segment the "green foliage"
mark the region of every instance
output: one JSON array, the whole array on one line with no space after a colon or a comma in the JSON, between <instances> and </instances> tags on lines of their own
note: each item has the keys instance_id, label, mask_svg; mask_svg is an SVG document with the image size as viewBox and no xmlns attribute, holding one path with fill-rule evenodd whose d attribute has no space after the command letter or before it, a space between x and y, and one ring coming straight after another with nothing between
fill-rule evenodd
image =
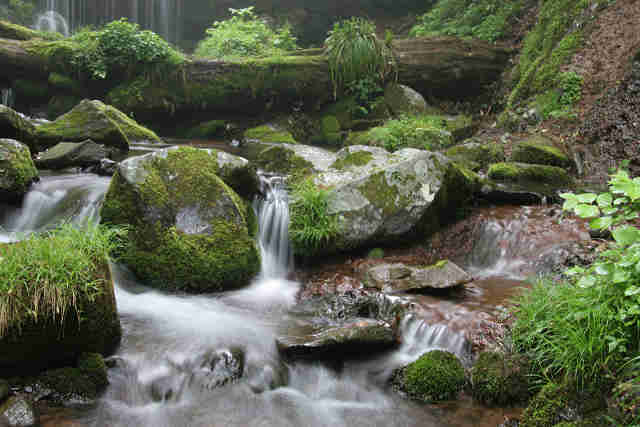
<instances>
[{"instance_id":1,"label":"green foliage","mask_svg":"<svg viewBox=\"0 0 640 427\"><path fill-rule=\"evenodd\" d=\"M446 124L442 117L438 116L413 115L406 115L398 118L387 121L384 126L372 129L369 133L371 139L382 146L389 151L393 152L405 148L415 148L429 150L435 150L447 147L453 142L451 134L446 128Z\"/></svg>"},{"instance_id":2,"label":"green foliage","mask_svg":"<svg viewBox=\"0 0 640 427\"><path fill-rule=\"evenodd\" d=\"M567 391L565 386L553 383L547 383L531 401L523 413L520 426L525 427L546 427L553 426L561 421L560 413L568 406L568 400Z\"/></svg>"},{"instance_id":3,"label":"green foliage","mask_svg":"<svg viewBox=\"0 0 640 427\"><path fill-rule=\"evenodd\" d=\"M104 271L107 254L115 248L117 238L126 232L121 228L108 228L90 223L86 229L78 229L69 224L64 224L57 229L41 235L32 235L21 242L0 247L0 318L0 337L2 337L9 327L19 327L23 320L50 316L62 323L70 311L76 310L76 301L80 294L92 299L100 294L105 275Z\"/></svg>"},{"instance_id":4,"label":"green foliage","mask_svg":"<svg viewBox=\"0 0 640 427\"><path fill-rule=\"evenodd\" d=\"M521 297L515 309L516 321L513 332L515 346L522 351L529 351L540 373L550 376L565 375L574 378L579 388L589 384L603 384L625 364L638 354L640 347L640 230L630 222L636 220L640 211L640 178L631 178L626 171L620 170L610 177L609 192L598 194L589 193L579 194L565 193L560 196L565 199L563 209L574 213L583 218L591 218L590 225L593 229L609 231L614 239L608 249L599 254L598 258L590 267L573 267L566 272L569 279L567 283L560 285L542 282Z\"/></svg>"},{"instance_id":5,"label":"green foliage","mask_svg":"<svg viewBox=\"0 0 640 427\"><path fill-rule=\"evenodd\" d=\"M253 6L241 9L229 9L232 16L228 20L214 22L212 26L206 30L207 36L204 40L200 41L195 51L195 55L201 57L230 58L266 56L279 55L297 48L295 36L291 33L291 27L287 24L275 30L270 27L263 19L255 15Z\"/></svg>"},{"instance_id":6,"label":"green foliage","mask_svg":"<svg viewBox=\"0 0 640 427\"><path fill-rule=\"evenodd\" d=\"M314 183L312 178L305 178L294 184L291 193L292 200L290 206L290 212L291 221L289 233L295 252L301 255L310 256L322 251L336 236L338 229L338 219L329 213L328 191L320 188Z\"/></svg>"},{"instance_id":7,"label":"green foliage","mask_svg":"<svg viewBox=\"0 0 640 427\"><path fill-rule=\"evenodd\" d=\"M440 0L430 11L419 17L419 22L411 30L410 35L417 36L447 35L461 37L471 37L493 42L502 38L507 34L514 17L521 11L525 2L521 0L512 1L492 0Z\"/></svg>"},{"instance_id":8,"label":"green foliage","mask_svg":"<svg viewBox=\"0 0 640 427\"><path fill-rule=\"evenodd\" d=\"M502 405L511 404L526 400L528 396L528 363L524 358L513 355L507 355L495 352L482 352L471 370L471 378L472 394L475 399L488 405Z\"/></svg>"},{"instance_id":9,"label":"green foliage","mask_svg":"<svg viewBox=\"0 0 640 427\"><path fill-rule=\"evenodd\" d=\"M91 78L100 79L112 78L122 75L130 77L152 67L164 64L181 64L184 60L183 56L158 35L148 30L141 31L137 24L128 22L126 17L106 24L102 30L94 31L87 28L79 30L71 39L75 43L72 62L78 71L88 74Z\"/></svg>"},{"instance_id":10,"label":"green foliage","mask_svg":"<svg viewBox=\"0 0 640 427\"><path fill-rule=\"evenodd\" d=\"M35 9L35 5L31 2L22 0L9 0L5 6L0 6L0 18L9 20L15 23L22 25L27 26L32 24Z\"/></svg>"},{"instance_id":11,"label":"green foliage","mask_svg":"<svg viewBox=\"0 0 640 427\"><path fill-rule=\"evenodd\" d=\"M383 40L378 39L375 32L375 24L371 21L357 16L350 19L335 23L333 27L325 41L325 52L328 58L331 79L334 87L334 97L337 98L338 94L344 91L351 91L369 99L375 90L395 69L396 65L390 46Z\"/></svg>"},{"instance_id":12,"label":"green foliage","mask_svg":"<svg viewBox=\"0 0 640 427\"><path fill-rule=\"evenodd\" d=\"M455 355L447 351L434 350L423 355L416 361L404 368L403 373L403 389L414 399L429 402L453 399L461 389L465 382L465 378L464 369L461 363Z\"/></svg>"},{"instance_id":13,"label":"green foliage","mask_svg":"<svg viewBox=\"0 0 640 427\"><path fill-rule=\"evenodd\" d=\"M379 98L384 92L378 80L371 76L368 76L346 83L346 94L352 96L357 105L356 110L351 113L356 117L366 117L375 107L375 100Z\"/></svg>"}]
</instances>

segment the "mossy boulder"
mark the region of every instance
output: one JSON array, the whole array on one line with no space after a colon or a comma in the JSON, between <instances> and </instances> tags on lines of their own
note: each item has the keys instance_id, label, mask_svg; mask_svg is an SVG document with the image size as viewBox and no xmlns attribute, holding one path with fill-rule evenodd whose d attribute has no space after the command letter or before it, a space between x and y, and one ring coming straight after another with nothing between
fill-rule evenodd
<instances>
[{"instance_id":1,"label":"mossy boulder","mask_svg":"<svg viewBox=\"0 0 640 427\"><path fill-rule=\"evenodd\" d=\"M289 175L303 176L316 171L326 170L335 159L335 154L321 148L299 144L294 145L290 144L258 144L254 147L258 153L255 160L256 165L265 171Z\"/></svg>"},{"instance_id":2,"label":"mossy boulder","mask_svg":"<svg viewBox=\"0 0 640 427\"><path fill-rule=\"evenodd\" d=\"M435 264L428 266L410 266L399 263L390 264L384 263L375 265L362 272L361 277L364 284L368 287L375 288L387 293L440 291L461 286L472 281L472 276L451 261L442 260Z\"/></svg>"},{"instance_id":3,"label":"mossy boulder","mask_svg":"<svg viewBox=\"0 0 640 427\"><path fill-rule=\"evenodd\" d=\"M33 136L32 146L40 151L61 142L81 142L89 138L99 144L127 151L130 143L137 142L162 143L162 141L154 132L140 125L119 110L98 100L89 100L85 99L70 111L57 118L55 121L43 124L37 127Z\"/></svg>"},{"instance_id":4,"label":"mossy boulder","mask_svg":"<svg viewBox=\"0 0 640 427\"><path fill-rule=\"evenodd\" d=\"M69 142L62 142L38 154L35 160L36 167L43 169L63 169L69 167L86 167L99 164L102 159L111 157L113 151L117 151L95 143L90 140L77 143Z\"/></svg>"},{"instance_id":5,"label":"mossy boulder","mask_svg":"<svg viewBox=\"0 0 640 427\"><path fill-rule=\"evenodd\" d=\"M185 136L188 138L200 138L204 139L209 138L219 137L223 136L226 130L226 122L223 120L211 120L206 122L201 123L185 132Z\"/></svg>"},{"instance_id":6,"label":"mossy boulder","mask_svg":"<svg viewBox=\"0 0 640 427\"><path fill-rule=\"evenodd\" d=\"M461 362L455 355L449 352L438 350L434 350L422 355L419 359L396 372L393 384L412 399L424 402L435 402L455 399L465 383L465 373Z\"/></svg>"},{"instance_id":7,"label":"mossy boulder","mask_svg":"<svg viewBox=\"0 0 640 427\"><path fill-rule=\"evenodd\" d=\"M28 143L33 140L33 136L35 132L35 127L28 118L14 110L4 105L0 104L0 135L4 138L10 138L24 143Z\"/></svg>"},{"instance_id":8,"label":"mossy boulder","mask_svg":"<svg viewBox=\"0 0 640 427\"><path fill-rule=\"evenodd\" d=\"M487 405L509 405L524 401L529 397L528 387L528 366L526 360L522 357L495 352L485 352L480 354L471 370L471 384L472 394L475 399Z\"/></svg>"},{"instance_id":9,"label":"mossy boulder","mask_svg":"<svg viewBox=\"0 0 640 427\"><path fill-rule=\"evenodd\" d=\"M249 129L244 132L244 139L250 142L271 143L280 143L297 144L297 142L289 131L272 124L267 124Z\"/></svg>"},{"instance_id":10,"label":"mossy boulder","mask_svg":"<svg viewBox=\"0 0 640 427\"><path fill-rule=\"evenodd\" d=\"M129 159L121 163L112 181L101 211L102 222L130 225L129 241L122 258L139 277L156 287L194 292L222 291L246 285L258 271L260 262L256 244L252 237L253 211L221 178L225 167L218 162L218 151L186 148L168 149Z\"/></svg>"},{"instance_id":11,"label":"mossy boulder","mask_svg":"<svg viewBox=\"0 0 640 427\"><path fill-rule=\"evenodd\" d=\"M531 401L523 413L521 418L520 427L546 427L553 426L563 421L561 414L569 405L569 393L565 386L553 383L547 383L536 395Z\"/></svg>"},{"instance_id":12,"label":"mossy boulder","mask_svg":"<svg viewBox=\"0 0 640 427\"><path fill-rule=\"evenodd\" d=\"M547 165L568 168L572 166L572 162L562 150L556 147L545 137L535 136L518 143L514 146L510 161L525 163Z\"/></svg>"},{"instance_id":13,"label":"mossy boulder","mask_svg":"<svg viewBox=\"0 0 640 427\"><path fill-rule=\"evenodd\" d=\"M384 96L384 101L387 106L394 115L411 114L423 114L428 112L428 106L426 101L422 95L408 86L396 83L389 83L385 89Z\"/></svg>"},{"instance_id":14,"label":"mossy boulder","mask_svg":"<svg viewBox=\"0 0 640 427\"><path fill-rule=\"evenodd\" d=\"M558 186L569 185L573 181L566 171L567 170L554 166L508 162L492 164L489 168L488 173L489 178L494 180L520 183L521 182L533 182L547 184L552 184Z\"/></svg>"},{"instance_id":15,"label":"mossy boulder","mask_svg":"<svg viewBox=\"0 0 640 427\"><path fill-rule=\"evenodd\" d=\"M38 172L33 162L29 148L25 145L17 141L10 139L0 139L0 202L8 202L12 203L21 200L27 192L30 186L38 177Z\"/></svg>"},{"instance_id":16,"label":"mossy boulder","mask_svg":"<svg viewBox=\"0 0 640 427\"><path fill-rule=\"evenodd\" d=\"M94 399L109 385L107 370L103 357L97 353L83 353L78 359L76 367L65 367L46 371L37 377L38 382L53 390L59 396L56 400L65 401L72 399L76 399L89 400Z\"/></svg>"},{"instance_id":17,"label":"mossy boulder","mask_svg":"<svg viewBox=\"0 0 640 427\"><path fill-rule=\"evenodd\" d=\"M486 169L491 164L505 161L504 148L498 142L489 142L485 143L475 142L467 142L467 143L455 146L450 148L445 151L445 155L452 160L473 171Z\"/></svg>"}]
</instances>

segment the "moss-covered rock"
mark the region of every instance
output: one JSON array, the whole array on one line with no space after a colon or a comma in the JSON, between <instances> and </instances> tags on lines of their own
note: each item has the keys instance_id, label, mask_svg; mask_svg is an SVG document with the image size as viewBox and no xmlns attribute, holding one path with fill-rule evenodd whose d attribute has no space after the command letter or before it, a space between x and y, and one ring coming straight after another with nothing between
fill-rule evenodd
<instances>
[{"instance_id":1,"label":"moss-covered rock","mask_svg":"<svg viewBox=\"0 0 640 427\"><path fill-rule=\"evenodd\" d=\"M4 105L0 104L0 135L4 138L14 139L24 143L28 143L33 140L33 136L35 132L35 127L29 120L19 113L12 109Z\"/></svg>"},{"instance_id":2,"label":"moss-covered rock","mask_svg":"<svg viewBox=\"0 0 640 427\"><path fill-rule=\"evenodd\" d=\"M77 399L78 398L86 400L95 399L106 387L109 383L108 379L107 370L103 357L97 353L83 353L79 358L77 362L77 367L67 367L49 370L38 376L37 381L54 391L60 398L59 400Z\"/></svg>"},{"instance_id":3,"label":"moss-covered rock","mask_svg":"<svg viewBox=\"0 0 640 427\"><path fill-rule=\"evenodd\" d=\"M274 125L268 124L246 130L244 133L244 137L247 141L265 143L280 143L297 144L291 133Z\"/></svg>"},{"instance_id":4,"label":"moss-covered rock","mask_svg":"<svg viewBox=\"0 0 640 427\"><path fill-rule=\"evenodd\" d=\"M373 159L373 155L371 152L362 150L363 151L353 151L346 149L348 150L341 150L338 154L336 161L332 163L331 168L342 170L352 167L366 166Z\"/></svg>"},{"instance_id":5,"label":"moss-covered rock","mask_svg":"<svg viewBox=\"0 0 640 427\"><path fill-rule=\"evenodd\" d=\"M0 20L0 38L3 38L17 40L30 40L36 38L55 40L63 38L63 36L59 33L53 33L38 31L19 25L4 20Z\"/></svg>"},{"instance_id":6,"label":"moss-covered rock","mask_svg":"<svg viewBox=\"0 0 640 427\"><path fill-rule=\"evenodd\" d=\"M0 202L16 202L22 199L28 190L30 186L38 177L38 172L33 162L29 148L25 145L17 141L10 139L0 139Z\"/></svg>"},{"instance_id":7,"label":"moss-covered rock","mask_svg":"<svg viewBox=\"0 0 640 427\"><path fill-rule=\"evenodd\" d=\"M454 399L461 390L465 383L464 369L459 359L452 353L439 350L435 350L424 354L419 359L405 367L396 374L394 382L400 389L413 399L425 402L434 402Z\"/></svg>"},{"instance_id":8,"label":"moss-covered rock","mask_svg":"<svg viewBox=\"0 0 640 427\"><path fill-rule=\"evenodd\" d=\"M140 278L157 287L198 292L227 290L245 285L259 270L259 257L256 245L250 234L248 224L252 223L253 210L219 177L225 166L219 163L217 151L185 148L169 149L124 161L120 165L112 181L101 212L102 220L107 223L131 225L130 242L122 258Z\"/></svg>"},{"instance_id":9,"label":"moss-covered rock","mask_svg":"<svg viewBox=\"0 0 640 427\"><path fill-rule=\"evenodd\" d=\"M98 100L84 100L68 113L58 117L55 121L43 124L37 127L33 135L32 146L40 151L61 142L79 142L90 139L99 144L124 150L128 150L130 143L139 142L162 143L161 139L152 131L140 125L119 110Z\"/></svg>"},{"instance_id":10,"label":"moss-covered rock","mask_svg":"<svg viewBox=\"0 0 640 427\"><path fill-rule=\"evenodd\" d=\"M534 136L518 143L514 146L511 157L511 161L525 163L547 165L565 168L571 167L572 163L566 154L560 149L556 147L546 138L538 136Z\"/></svg>"},{"instance_id":11,"label":"moss-covered rock","mask_svg":"<svg viewBox=\"0 0 640 427\"><path fill-rule=\"evenodd\" d=\"M529 394L528 387L528 366L526 360L522 357L494 352L485 352L480 354L471 371L471 386L473 397L477 400L488 405L509 405L527 400Z\"/></svg>"},{"instance_id":12,"label":"moss-covered rock","mask_svg":"<svg viewBox=\"0 0 640 427\"><path fill-rule=\"evenodd\" d=\"M188 138L200 138L204 139L209 138L220 137L224 135L226 128L226 122L223 120L211 120L206 122L201 123L185 132L185 136Z\"/></svg>"},{"instance_id":13,"label":"moss-covered rock","mask_svg":"<svg viewBox=\"0 0 640 427\"><path fill-rule=\"evenodd\" d=\"M488 176L492 179L500 181L517 182L533 182L551 184L559 186L568 185L573 181L564 169L554 166L508 162L504 162L491 165L488 172Z\"/></svg>"},{"instance_id":14,"label":"moss-covered rock","mask_svg":"<svg viewBox=\"0 0 640 427\"><path fill-rule=\"evenodd\" d=\"M109 149L103 145L97 144L90 140L77 143L71 143L63 142L56 145L39 154L36 158L35 163L38 168L45 169L63 169L69 167L85 167L99 164L102 159L110 157L112 152L118 150Z\"/></svg>"},{"instance_id":15,"label":"moss-covered rock","mask_svg":"<svg viewBox=\"0 0 640 427\"><path fill-rule=\"evenodd\" d=\"M316 158L322 160L327 156L331 156L331 160L333 160L333 156L323 149L309 146L300 145L280 144L275 145L259 144L260 150L255 162L260 168L266 171L284 174L293 174L299 176L303 176L308 174L315 170L318 170L318 166L314 164Z\"/></svg>"},{"instance_id":16,"label":"moss-covered rock","mask_svg":"<svg viewBox=\"0 0 640 427\"><path fill-rule=\"evenodd\" d=\"M547 383L530 402L522 415L521 421L519 427L545 427L554 426L562 421L561 414L568 406L569 402L569 395L565 386L553 383Z\"/></svg>"},{"instance_id":17,"label":"moss-covered rock","mask_svg":"<svg viewBox=\"0 0 640 427\"><path fill-rule=\"evenodd\" d=\"M482 143L476 142L469 142L464 144L458 145L450 148L445 151L446 156L470 170L475 171L485 169L491 164L505 161L504 149L499 143L495 142Z\"/></svg>"},{"instance_id":18,"label":"moss-covered rock","mask_svg":"<svg viewBox=\"0 0 640 427\"><path fill-rule=\"evenodd\" d=\"M397 116L404 114L424 114L428 112L428 106L423 96L413 89L405 85L395 83L391 83L385 88L384 101L392 113Z\"/></svg>"}]
</instances>

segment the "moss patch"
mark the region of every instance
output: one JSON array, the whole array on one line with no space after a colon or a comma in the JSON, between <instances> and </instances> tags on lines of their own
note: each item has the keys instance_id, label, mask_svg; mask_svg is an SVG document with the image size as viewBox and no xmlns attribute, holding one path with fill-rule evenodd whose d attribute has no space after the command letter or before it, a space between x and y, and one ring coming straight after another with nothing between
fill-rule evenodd
<instances>
[{"instance_id":1,"label":"moss patch","mask_svg":"<svg viewBox=\"0 0 640 427\"><path fill-rule=\"evenodd\" d=\"M531 401L521 417L520 427L546 427L553 426L561 421L560 414L568 405L569 399L566 388L558 384L550 383L543 387Z\"/></svg>"},{"instance_id":2,"label":"moss patch","mask_svg":"<svg viewBox=\"0 0 640 427\"><path fill-rule=\"evenodd\" d=\"M476 171L487 168L489 164L501 162L505 160L504 150L502 146L496 142L480 143L471 142L466 144L454 146L446 150L445 155L455 161L472 171Z\"/></svg>"},{"instance_id":3,"label":"moss patch","mask_svg":"<svg viewBox=\"0 0 640 427\"><path fill-rule=\"evenodd\" d=\"M536 136L528 139L517 144L514 148L512 153L511 160L515 162L538 164L556 166L566 168L571 166L571 162L564 152L550 143L546 138Z\"/></svg>"},{"instance_id":4,"label":"moss patch","mask_svg":"<svg viewBox=\"0 0 640 427\"><path fill-rule=\"evenodd\" d=\"M282 143L297 144L291 133L277 128L271 125L265 125L249 129L244 132L244 138L250 141L268 143Z\"/></svg>"},{"instance_id":5,"label":"moss patch","mask_svg":"<svg viewBox=\"0 0 640 427\"><path fill-rule=\"evenodd\" d=\"M364 166L368 164L373 158L373 154L367 151L357 151L355 152L350 152L345 156L335 161L330 167L336 169L343 170L352 167Z\"/></svg>"},{"instance_id":6,"label":"moss patch","mask_svg":"<svg viewBox=\"0 0 640 427\"><path fill-rule=\"evenodd\" d=\"M314 169L312 163L297 155L293 149L278 145L264 148L260 153L256 161L259 167L269 172L275 172L287 174L295 174L299 176L306 175Z\"/></svg>"},{"instance_id":7,"label":"moss patch","mask_svg":"<svg viewBox=\"0 0 640 427\"><path fill-rule=\"evenodd\" d=\"M491 165L488 172L488 176L492 179L503 181L518 182L536 182L549 184L566 185L572 182L571 178L564 169L553 166L530 164L504 162Z\"/></svg>"},{"instance_id":8,"label":"moss patch","mask_svg":"<svg viewBox=\"0 0 640 427\"><path fill-rule=\"evenodd\" d=\"M226 129L226 122L223 120L212 120L200 124L197 126L188 130L184 135L188 138L208 138L219 137L223 136Z\"/></svg>"},{"instance_id":9,"label":"moss patch","mask_svg":"<svg viewBox=\"0 0 640 427\"><path fill-rule=\"evenodd\" d=\"M100 354L94 353L85 353L80 356L77 367L68 367L57 369L49 370L38 377L38 381L49 387L67 398L72 398L76 396L87 399L94 399L109 384L108 379L106 366L103 358Z\"/></svg>"},{"instance_id":10,"label":"moss patch","mask_svg":"<svg viewBox=\"0 0 640 427\"><path fill-rule=\"evenodd\" d=\"M399 375L402 382L402 388L411 398L426 402L433 402L454 399L465 383L464 369L461 363L453 353L437 350L426 353L416 361L406 366Z\"/></svg>"},{"instance_id":11,"label":"moss patch","mask_svg":"<svg viewBox=\"0 0 640 427\"><path fill-rule=\"evenodd\" d=\"M506 405L520 402L528 399L528 372L526 360L521 357L510 356L494 352L483 352L479 357L471 371L472 394L475 399L487 405Z\"/></svg>"},{"instance_id":12,"label":"moss patch","mask_svg":"<svg viewBox=\"0 0 640 427\"><path fill-rule=\"evenodd\" d=\"M28 147L14 140L0 139L0 200L11 201L19 200L28 190L33 181L38 178L38 172L32 160L30 151Z\"/></svg>"},{"instance_id":13,"label":"moss patch","mask_svg":"<svg viewBox=\"0 0 640 427\"><path fill-rule=\"evenodd\" d=\"M0 20L0 37L15 40L30 40L35 38L51 40L55 40L63 38L62 34L50 32L38 31L3 20Z\"/></svg>"}]
</instances>

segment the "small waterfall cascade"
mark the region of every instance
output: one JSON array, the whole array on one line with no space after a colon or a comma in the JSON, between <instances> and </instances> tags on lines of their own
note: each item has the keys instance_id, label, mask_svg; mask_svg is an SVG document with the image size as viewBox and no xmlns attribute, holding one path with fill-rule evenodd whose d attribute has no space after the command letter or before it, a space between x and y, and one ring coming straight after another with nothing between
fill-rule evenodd
<instances>
[{"instance_id":1,"label":"small waterfall cascade","mask_svg":"<svg viewBox=\"0 0 640 427\"><path fill-rule=\"evenodd\" d=\"M0 91L0 104L12 108L14 104L15 100L13 90L10 88L2 88Z\"/></svg>"},{"instance_id":2,"label":"small waterfall cascade","mask_svg":"<svg viewBox=\"0 0 640 427\"><path fill-rule=\"evenodd\" d=\"M59 6L55 0L46 0L46 4L44 6L44 12L37 15L35 21L35 29L40 31L53 32L57 32L62 34L67 38L70 34L70 29L66 16L68 16L68 7L62 7L65 6L69 6L70 2L63 2ZM59 11L60 7L63 10Z\"/></svg>"}]
</instances>

